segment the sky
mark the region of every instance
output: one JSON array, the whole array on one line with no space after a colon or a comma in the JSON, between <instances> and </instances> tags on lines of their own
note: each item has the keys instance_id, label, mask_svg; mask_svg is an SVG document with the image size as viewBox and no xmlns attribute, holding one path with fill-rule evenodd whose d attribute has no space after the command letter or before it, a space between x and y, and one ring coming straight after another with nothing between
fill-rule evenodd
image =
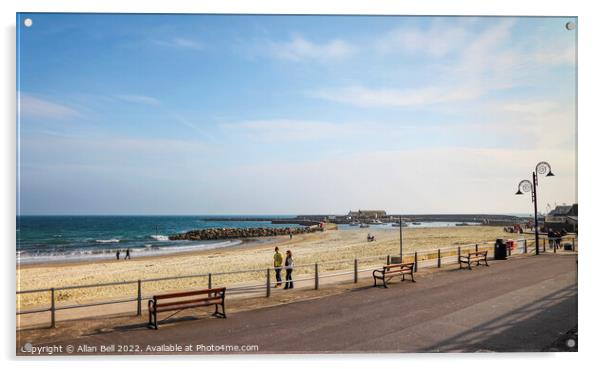
<instances>
[{"instance_id":1,"label":"sky","mask_svg":"<svg viewBox=\"0 0 602 369\"><path fill-rule=\"evenodd\" d=\"M543 213L556 205L576 203L576 31L564 26L575 18L343 16L309 16L50 14L21 13L17 17L18 177L18 214L343 214L353 209L383 209L390 213L532 213L531 196L514 196L521 179L529 179L538 161L549 161L555 176L540 178L538 189L539 208ZM26 17L32 20L30 28L23 25Z\"/></svg>"}]
</instances>

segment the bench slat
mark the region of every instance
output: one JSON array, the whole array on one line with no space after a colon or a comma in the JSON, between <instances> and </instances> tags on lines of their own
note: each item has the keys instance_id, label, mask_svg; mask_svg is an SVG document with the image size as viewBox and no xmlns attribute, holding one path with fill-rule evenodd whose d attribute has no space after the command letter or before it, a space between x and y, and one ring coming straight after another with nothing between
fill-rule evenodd
<instances>
[{"instance_id":1,"label":"bench slat","mask_svg":"<svg viewBox=\"0 0 602 369\"><path fill-rule=\"evenodd\" d=\"M153 299L157 300L162 299L166 299L184 297L199 295L205 294L216 293L221 293L225 292L225 288L221 288L209 289L194 291L181 292L177 293L165 294L153 295Z\"/></svg>"},{"instance_id":2,"label":"bench slat","mask_svg":"<svg viewBox=\"0 0 602 369\"><path fill-rule=\"evenodd\" d=\"M213 297L209 298L196 299L188 300L184 300L166 303L157 303L157 308L175 306L186 304L203 303L209 304L221 303L222 301L221 297Z\"/></svg>"}]
</instances>

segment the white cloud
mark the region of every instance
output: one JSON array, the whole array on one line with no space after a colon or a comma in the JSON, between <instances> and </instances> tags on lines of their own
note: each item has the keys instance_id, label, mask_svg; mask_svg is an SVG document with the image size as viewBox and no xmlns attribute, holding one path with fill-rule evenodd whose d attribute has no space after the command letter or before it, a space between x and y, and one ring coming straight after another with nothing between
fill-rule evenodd
<instances>
[{"instance_id":1,"label":"white cloud","mask_svg":"<svg viewBox=\"0 0 602 369\"><path fill-rule=\"evenodd\" d=\"M281 43L273 42L269 42L269 48L272 55L277 58L298 62L307 60L320 61L334 61L341 60L355 53L355 49L351 44L346 41L338 39L333 39L322 44L310 41L296 34L290 41Z\"/></svg>"},{"instance_id":2,"label":"white cloud","mask_svg":"<svg viewBox=\"0 0 602 369\"><path fill-rule=\"evenodd\" d=\"M436 104L460 101L475 98L482 94L482 89L477 85L467 85L461 86L438 86L402 89L384 88L368 88L359 86L325 89L315 91L308 93L312 96L326 100L349 104L361 107L395 107L399 108L408 107L419 107Z\"/></svg>"},{"instance_id":3,"label":"white cloud","mask_svg":"<svg viewBox=\"0 0 602 369\"><path fill-rule=\"evenodd\" d=\"M153 105L160 105L160 101L157 99L149 96L137 95L116 95L115 97L118 99L128 102L144 104Z\"/></svg>"},{"instance_id":4,"label":"white cloud","mask_svg":"<svg viewBox=\"0 0 602 369\"><path fill-rule=\"evenodd\" d=\"M65 105L32 96L22 92L18 93L18 112L21 116L26 117L55 118L56 119L77 117L81 114L76 110Z\"/></svg>"},{"instance_id":5,"label":"white cloud","mask_svg":"<svg viewBox=\"0 0 602 369\"><path fill-rule=\"evenodd\" d=\"M424 30L398 28L385 34L376 44L376 50L382 52L422 53L435 59L425 59L425 65L436 78L427 78L423 84L417 84L410 87L371 87L361 83L334 87L318 88L307 93L311 96L322 99L362 107L390 107L397 108L420 107L474 100L494 91L534 84L546 67L575 64L575 49L569 45L560 47L552 42L534 46L533 44L513 45L511 36L516 19L502 19L491 26L476 33L469 33L457 25L447 25L435 22L431 28ZM371 48L364 45L364 52L370 52Z\"/></svg>"},{"instance_id":6,"label":"white cloud","mask_svg":"<svg viewBox=\"0 0 602 369\"><path fill-rule=\"evenodd\" d=\"M348 134L352 132L355 125L351 124L343 124L330 122L287 119L274 119L270 120L260 120L246 121L234 123L221 124L222 128L229 130L235 133L241 133L257 139L268 141L281 140L312 140Z\"/></svg>"},{"instance_id":7,"label":"white cloud","mask_svg":"<svg viewBox=\"0 0 602 369\"><path fill-rule=\"evenodd\" d=\"M374 43L377 51L384 53L424 54L436 57L441 57L458 48L464 43L467 37L467 32L463 27L457 26L445 26L436 22L432 27L426 30L415 28L400 27L392 30L386 33Z\"/></svg>"},{"instance_id":8,"label":"white cloud","mask_svg":"<svg viewBox=\"0 0 602 369\"><path fill-rule=\"evenodd\" d=\"M156 44L161 46L170 47L178 49L199 50L203 49L204 47L203 43L192 39L182 38L176 37L169 40L159 40L155 41Z\"/></svg>"}]
</instances>

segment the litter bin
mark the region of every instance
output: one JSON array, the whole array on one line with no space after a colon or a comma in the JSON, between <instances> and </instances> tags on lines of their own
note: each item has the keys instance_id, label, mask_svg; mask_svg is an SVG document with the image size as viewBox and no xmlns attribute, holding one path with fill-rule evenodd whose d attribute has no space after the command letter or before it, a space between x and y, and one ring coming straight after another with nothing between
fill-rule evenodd
<instances>
[{"instance_id":1,"label":"litter bin","mask_svg":"<svg viewBox=\"0 0 602 369\"><path fill-rule=\"evenodd\" d=\"M507 256L507 247L506 242L502 239L497 239L495 244L494 251L494 259L497 260L506 260Z\"/></svg>"}]
</instances>

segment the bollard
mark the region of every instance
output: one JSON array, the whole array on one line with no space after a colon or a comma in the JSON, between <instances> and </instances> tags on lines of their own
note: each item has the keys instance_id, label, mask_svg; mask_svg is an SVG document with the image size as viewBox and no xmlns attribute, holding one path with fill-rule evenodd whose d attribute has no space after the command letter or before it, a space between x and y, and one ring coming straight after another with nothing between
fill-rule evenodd
<instances>
[{"instance_id":1,"label":"bollard","mask_svg":"<svg viewBox=\"0 0 602 369\"><path fill-rule=\"evenodd\" d=\"M438 250L438 254L437 259L438 257L437 263L437 267L440 268L441 266L441 252L439 248Z\"/></svg>"},{"instance_id":2,"label":"bollard","mask_svg":"<svg viewBox=\"0 0 602 369\"><path fill-rule=\"evenodd\" d=\"M523 240L524 250L525 255L528 251L527 244L527 240L525 240L527 239Z\"/></svg>"},{"instance_id":3,"label":"bollard","mask_svg":"<svg viewBox=\"0 0 602 369\"><path fill-rule=\"evenodd\" d=\"M418 270L418 265L417 252L415 252L414 257L414 272L417 272Z\"/></svg>"},{"instance_id":4,"label":"bollard","mask_svg":"<svg viewBox=\"0 0 602 369\"><path fill-rule=\"evenodd\" d=\"M390 263L390 255L387 255L386 261L386 265L389 265Z\"/></svg>"},{"instance_id":5,"label":"bollard","mask_svg":"<svg viewBox=\"0 0 602 369\"><path fill-rule=\"evenodd\" d=\"M319 288L319 284L318 267L318 263L315 263L315 290L318 290Z\"/></svg>"},{"instance_id":6,"label":"bollard","mask_svg":"<svg viewBox=\"0 0 602 369\"><path fill-rule=\"evenodd\" d=\"M270 291L271 293L270 286L270 270L271 269L267 268L266 273L266 297L270 297Z\"/></svg>"},{"instance_id":7,"label":"bollard","mask_svg":"<svg viewBox=\"0 0 602 369\"><path fill-rule=\"evenodd\" d=\"M544 239L542 251L543 252L545 253L546 251L546 242L545 242L546 240Z\"/></svg>"},{"instance_id":8,"label":"bollard","mask_svg":"<svg viewBox=\"0 0 602 369\"><path fill-rule=\"evenodd\" d=\"M140 278L137 282L137 316L141 316L142 310L141 305L142 307L142 297L141 286L141 282Z\"/></svg>"},{"instance_id":9,"label":"bollard","mask_svg":"<svg viewBox=\"0 0 602 369\"><path fill-rule=\"evenodd\" d=\"M476 252L480 251L478 249L478 244L475 244L475 252Z\"/></svg>"},{"instance_id":10,"label":"bollard","mask_svg":"<svg viewBox=\"0 0 602 369\"><path fill-rule=\"evenodd\" d=\"M512 252L512 251L511 247L507 247L507 255L510 256L511 256Z\"/></svg>"},{"instance_id":11,"label":"bollard","mask_svg":"<svg viewBox=\"0 0 602 369\"><path fill-rule=\"evenodd\" d=\"M354 283L357 283L358 281L358 260L356 259L354 259Z\"/></svg>"},{"instance_id":12,"label":"bollard","mask_svg":"<svg viewBox=\"0 0 602 369\"><path fill-rule=\"evenodd\" d=\"M51 314L51 328L55 328L56 327L55 322L55 314L56 310L55 305L55 289L53 288L51 288L51 308L50 306Z\"/></svg>"},{"instance_id":13,"label":"bollard","mask_svg":"<svg viewBox=\"0 0 602 369\"><path fill-rule=\"evenodd\" d=\"M208 275L208 289L211 289L212 287L212 275L210 272Z\"/></svg>"},{"instance_id":14,"label":"bollard","mask_svg":"<svg viewBox=\"0 0 602 369\"><path fill-rule=\"evenodd\" d=\"M460 264L460 260L461 250L460 246L458 246L457 251L457 260L458 264Z\"/></svg>"}]
</instances>

